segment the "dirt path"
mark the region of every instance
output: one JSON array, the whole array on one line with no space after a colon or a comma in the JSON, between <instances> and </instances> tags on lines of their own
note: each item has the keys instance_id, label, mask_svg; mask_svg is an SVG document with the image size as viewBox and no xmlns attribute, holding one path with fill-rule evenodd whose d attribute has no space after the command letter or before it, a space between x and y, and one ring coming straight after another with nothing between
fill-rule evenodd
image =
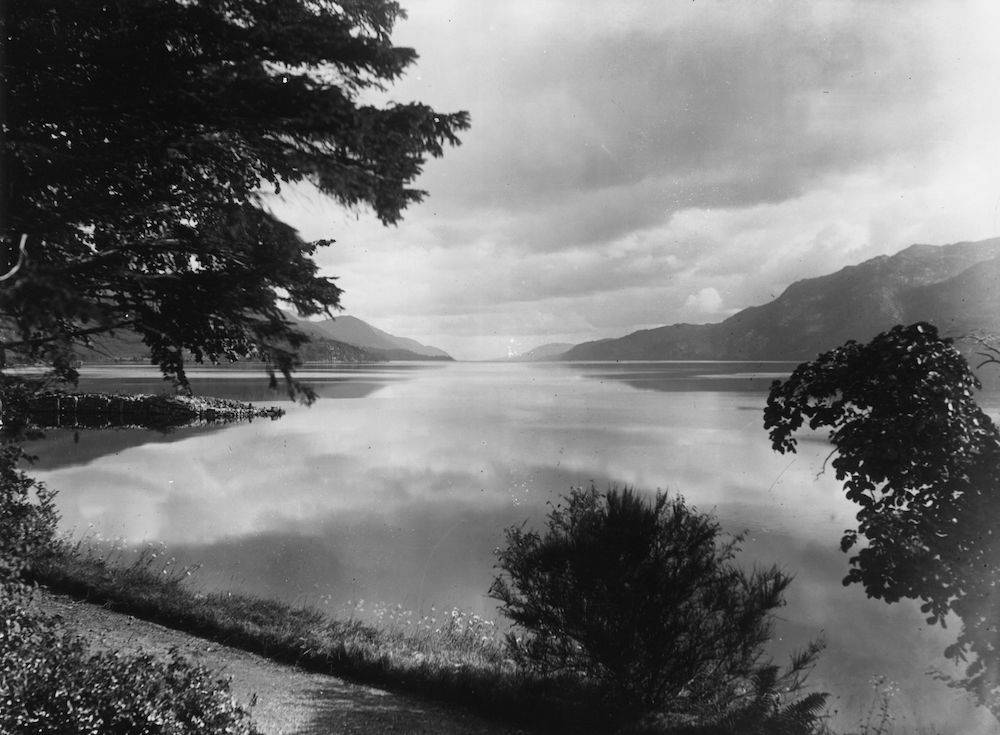
<instances>
[{"instance_id":1,"label":"dirt path","mask_svg":"<svg viewBox=\"0 0 1000 735\"><path fill-rule=\"evenodd\" d=\"M143 650L153 653L165 653L172 648L177 648L194 660L223 676L231 677L233 693L244 705L257 697L251 713L259 728L269 735L348 735L376 733L411 733L509 735L522 732L448 707L348 682L333 676L311 673L252 654L62 596L40 592L39 602L47 612L61 616L67 624L96 646L119 650Z\"/></svg>"}]
</instances>

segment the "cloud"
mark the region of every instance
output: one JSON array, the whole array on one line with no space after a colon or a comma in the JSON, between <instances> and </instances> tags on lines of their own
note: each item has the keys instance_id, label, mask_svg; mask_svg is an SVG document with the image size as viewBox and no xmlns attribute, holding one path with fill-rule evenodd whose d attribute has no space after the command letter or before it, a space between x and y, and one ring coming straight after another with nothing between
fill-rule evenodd
<instances>
[{"instance_id":1,"label":"cloud","mask_svg":"<svg viewBox=\"0 0 1000 735\"><path fill-rule=\"evenodd\" d=\"M942 15L939 3L845 2L728 4L594 3L478 3L467 0L426 0L409 4L410 18L398 28L397 41L416 47L422 59L385 97L424 100L443 110L469 109L474 123L462 146L429 163L419 185L431 192L427 201L410 209L399 228L383 229L368 214L345 213L301 186L272 206L310 238L334 237L339 244L319 256L325 271L340 276L348 309L384 328L433 342L462 356L503 355L509 341L580 341L683 320L712 320L725 314L706 308L717 302L733 309L766 302L798 278L816 276L917 242L943 243L990 236L1000 230L1000 180L990 163L1000 157L1000 99L992 79L1000 53L988 30L1000 24L1000 6L985 2L963 2L963 12Z\"/></svg>"},{"instance_id":2,"label":"cloud","mask_svg":"<svg viewBox=\"0 0 1000 735\"><path fill-rule=\"evenodd\" d=\"M715 314L719 312L722 306L722 298L718 291L713 287L704 287L695 294L691 294L685 301L685 308L701 314Z\"/></svg>"},{"instance_id":3,"label":"cloud","mask_svg":"<svg viewBox=\"0 0 1000 735\"><path fill-rule=\"evenodd\" d=\"M781 3L706 10L666 26L649 21L667 13L650 7L648 15L600 32L578 33L574 16L530 32L506 20L506 41L497 40L498 13L470 10L451 19L455 45L442 41L436 15L426 10L412 12L414 44L439 59L433 68L454 67L450 83L476 90L489 83L495 94L471 94L466 102L475 120L465 145L448 167L436 167L426 181L429 188L453 206L536 213L556 220L576 203L601 193L609 203L608 220L630 221L638 207L623 207L620 198L639 199L662 218L683 207L749 204L795 196L811 179L900 151L918 149L935 131L935 119L926 113L933 103L935 59L915 52L928 46L922 28L849 6L812 11ZM580 241L539 232L532 246L570 246ZM495 54L470 65L466 55L472 41ZM658 196L642 195L652 179ZM572 234L585 237L585 226Z\"/></svg>"}]
</instances>

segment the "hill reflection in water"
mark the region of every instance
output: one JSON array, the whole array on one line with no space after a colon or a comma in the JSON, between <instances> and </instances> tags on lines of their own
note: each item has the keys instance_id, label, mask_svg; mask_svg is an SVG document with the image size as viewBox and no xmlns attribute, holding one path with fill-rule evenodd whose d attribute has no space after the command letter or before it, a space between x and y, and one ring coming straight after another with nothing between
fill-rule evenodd
<instances>
[{"instance_id":1,"label":"hill reflection in water","mask_svg":"<svg viewBox=\"0 0 1000 735\"><path fill-rule=\"evenodd\" d=\"M792 362L710 362L666 361L635 363L573 363L586 377L601 381L609 380L622 382L636 389L669 392L690 392L700 390L730 392L766 392L773 380L787 378L798 363Z\"/></svg>"}]
</instances>

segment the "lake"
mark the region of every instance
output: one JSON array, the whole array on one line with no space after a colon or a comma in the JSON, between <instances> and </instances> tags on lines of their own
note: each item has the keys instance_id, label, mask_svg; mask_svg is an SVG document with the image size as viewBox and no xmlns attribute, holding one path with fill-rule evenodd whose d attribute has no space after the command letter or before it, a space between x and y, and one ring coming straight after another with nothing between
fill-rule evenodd
<instances>
[{"instance_id":1,"label":"lake","mask_svg":"<svg viewBox=\"0 0 1000 735\"><path fill-rule=\"evenodd\" d=\"M238 590L326 607L334 614L364 615L373 603L402 606L421 614L455 605L494 617L494 604L485 596L493 577L494 552L510 524L542 524L550 505L573 486L618 484L682 494L697 509L714 511L728 531L748 531L741 563L776 564L795 577L778 621L773 654L779 658L822 633L828 645L810 681L830 693L837 726L856 728L873 701L872 677L884 676L900 686L893 703L900 732L940 726L943 732L994 732L995 720L925 673L932 668L955 671L940 654L956 631L927 626L915 603L884 604L840 583L848 568L838 542L856 513L829 468L822 470L829 448L819 436L802 438L797 455L774 454L761 423L769 381L791 371L791 363L398 364L306 370L299 375L321 395L311 408L293 404L268 390L259 372L203 369L190 372L197 393L282 404L288 414L279 421L184 429L166 435L132 430L55 433L32 447L41 458L33 471L57 491L64 530L95 542L158 543L182 562L202 563L194 582L207 588ZM158 392L165 386L149 368L108 367L85 370L80 389ZM985 403L1000 405L991 393Z\"/></svg>"}]
</instances>

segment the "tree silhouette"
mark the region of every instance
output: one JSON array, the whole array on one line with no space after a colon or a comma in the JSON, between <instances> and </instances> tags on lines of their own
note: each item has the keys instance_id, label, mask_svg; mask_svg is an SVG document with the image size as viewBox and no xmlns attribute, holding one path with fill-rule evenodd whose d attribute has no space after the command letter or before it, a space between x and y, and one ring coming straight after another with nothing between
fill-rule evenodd
<instances>
[{"instance_id":1,"label":"tree silhouette","mask_svg":"<svg viewBox=\"0 0 1000 735\"><path fill-rule=\"evenodd\" d=\"M795 452L795 433L807 424L811 430L826 428L837 457L831 461L838 480L844 481L847 497L859 506L857 529L846 529L840 545L845 552L861 545L852 558L844 584L861 583L869 596L893 602L903 598L921 599L928 622L944 624L949 611L961 618L962 630L945 655L969 662L963 679L951 682L968 690L1000 717L1000 542L1000 431L974 400L974 391L981 386L963 356L928 323L895 327L864 346L852 341L797 367L788 380L772 384L763 421L777 452Z\"/></svg>"},{"instance_id":2,"label":"tree silhouette","mask_svg":"<svg viewBox=\"0 0 1000 735\"><path fill-rule=\"evenodd\" d=\"M414 50L393 46L389 36L402 10L390 0L143 0L117 1L12 0L4 3L3 128L2 236L9 256L0 285L0 347L52 364L59 375L73 379L72 348L103 332L125 328L139 332L166 375L185 385L184 354L213 361L256 355L287 376L301 341L279 309L279 296L304 316L336 308L341 292L332 279L319 275L312 256L322 242L309 244L261 207L261 191L307 180L345 206L369 205L385 224L396 223L405 207L425 194L411 186L428 156L439 156L468 124L467 113L442 114L421 103L373 105L361 101L400 76L416 58Z\"/></svg>"},{"instance_id":3,"label":"tree silhouette","mask_svg":"<svg viewBox=\"0 0 1000 735\"><path fill-rule=\"evenodd\" d=\"M764 647L771 638L773 617L792 578L773 567L745 572L733 562L741 537L725 539L715 518L688 507L683 500L658 493L652 501L627 488L603 491L575 489L550 513L544 534L514 526L506 530L506 546L497 552L499 573L489 592L524 637L510 636L511 650L520 663L546 674L578 676L600 684L611 708L633 718L655 713L687 713L702 723L719 718L753 722L756 728L733 726L732 732L814 732L826 696L817 692L791 702L788 695L798 691L821 646L816 642L795 657L784 673L764 658ZM761 707L762 702L784 700L783 707Z\"/></svg>"}]
</instances>

